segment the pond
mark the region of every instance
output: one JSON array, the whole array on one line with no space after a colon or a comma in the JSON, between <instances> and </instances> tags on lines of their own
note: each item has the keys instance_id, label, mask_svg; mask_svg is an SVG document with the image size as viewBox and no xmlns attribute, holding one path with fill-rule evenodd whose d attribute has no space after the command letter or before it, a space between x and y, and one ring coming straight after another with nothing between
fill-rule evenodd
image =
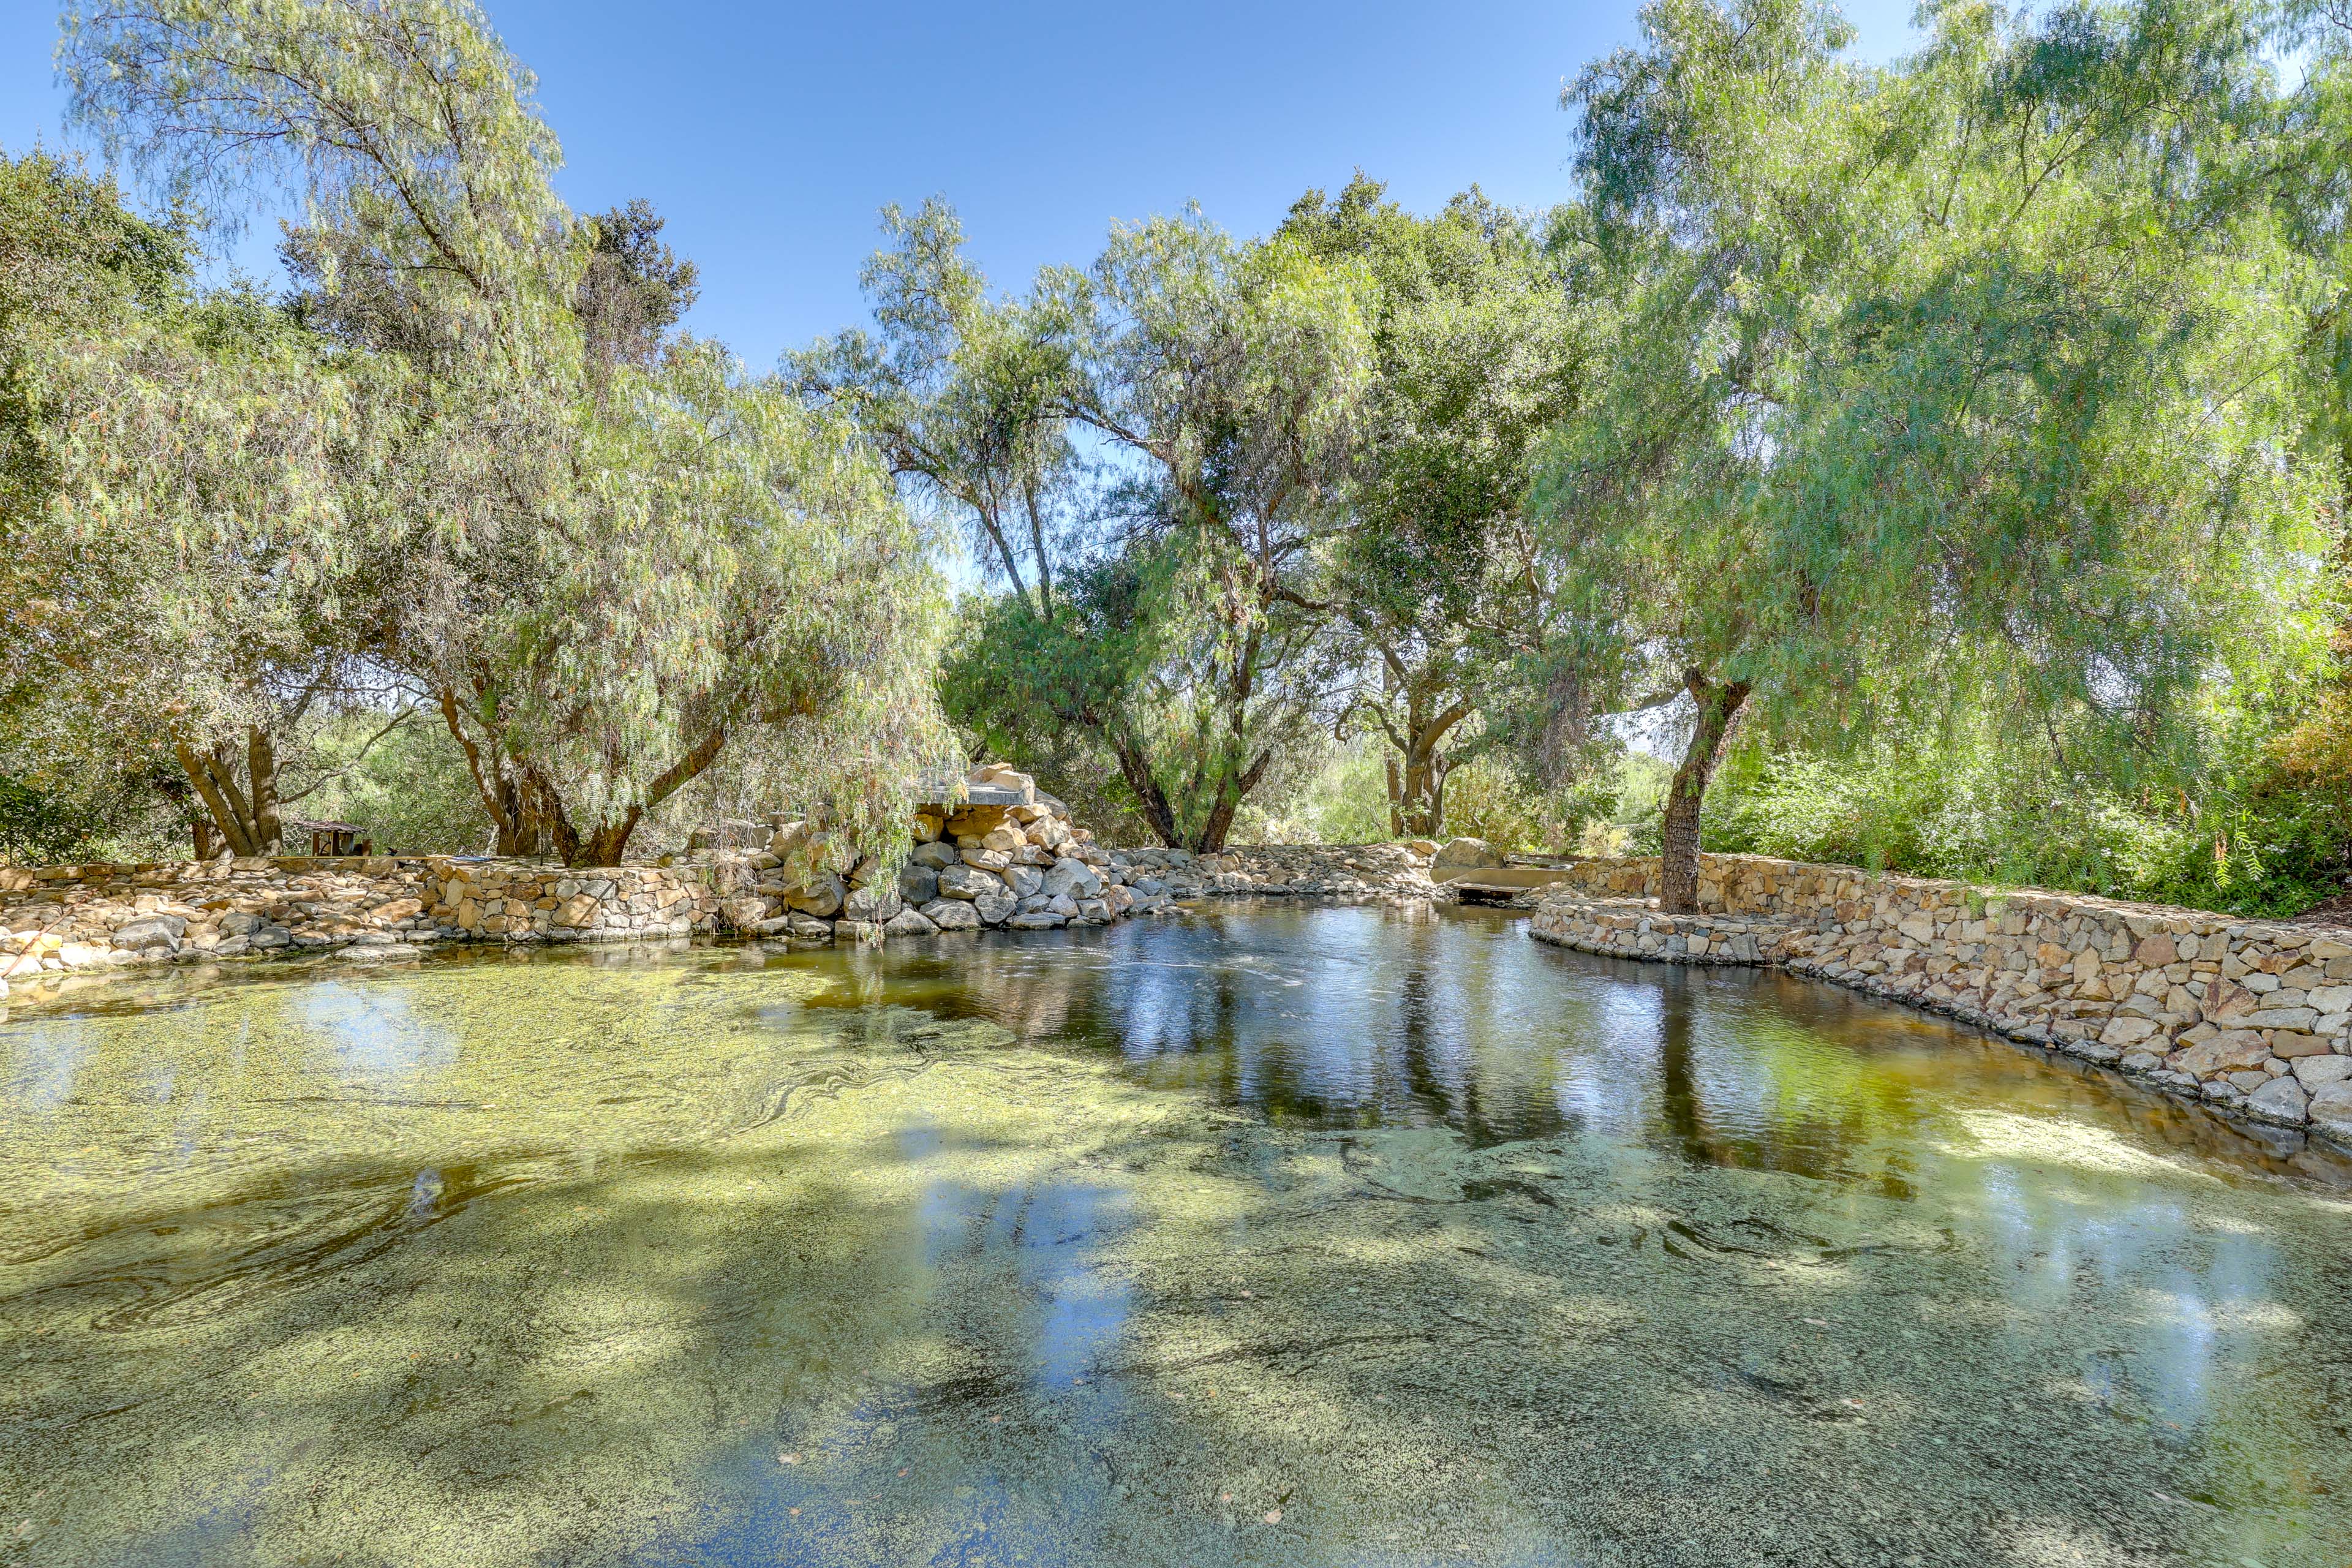
<instances>
[{"instance_id":1,"label":"pond","mask_svg":"<svg viewBox=\"0 0 2352 1568\"><path fill-rule=\"evenodd\" d=\"M2332 1563L2352 1562L2352 1203L2318 1154L2272 1148L2118 1081L1831 988L1748 971L1643 967L1544 948L1499 912L1232 906L1092 931L964 936L881 950L459 952L394 970L332 963L112 984L0 1023L0 1564L908 1564Z\"/></svg>"}]
</instances>

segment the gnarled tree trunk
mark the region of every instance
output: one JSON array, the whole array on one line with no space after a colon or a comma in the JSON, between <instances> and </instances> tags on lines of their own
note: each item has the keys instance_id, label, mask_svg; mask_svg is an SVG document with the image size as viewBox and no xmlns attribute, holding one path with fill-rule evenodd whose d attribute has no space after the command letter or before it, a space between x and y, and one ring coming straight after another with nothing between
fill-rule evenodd
<instances>
[{"instance_id":1,"label":"gnarled tree trunk","mask_svg":"<svg viewBox=\"0 0 2352 1568\"><path fill-rule=\"evenodd\" d=\"M225 740L201 750L186 741L175 742L174 753L225 843L238 857L266 856L278 852L281 838L278 784L278 762L273 738L260 726L248 726L243 761L245 778L240 784L238 749ZM200 848L207 843L205 834L195 836Z\"/></svg>"},{"instance_id":2,"label":"gnarled tree trunk","mask_svg":"<svg viewBox=\"0 0 2352 1568\"><path fill-rule=\"evenodd\" d=\"M1443 749L1445 739L1472 711L1467 702L1457 701L1433 715L1427 712L1417 699L1409 701L1404 732L1389 730L1391 739L1402 755L1388 759L1391 828L1398 837L1438 837L1444 832L1444 786L1453 761Z\"/></svg>"},{"instance_id":3,"label":"gnarled tree trunk","mask_svg":"<svg viewBox=\"0 0 2352 1568\"><path fill-rule=\"evenodd\" d=\"M1685 669L1683 682L1697 702L1697 719L1664 803L1662 837L1661 907L1667 913L1697 913L1701 807L1705 792L1752 688L1745 682L1711 680L1700 669Z\"/></svg>"},{"instance_id":4,"label":"gnarled tree trunk","mask_svg":"<svg viewBox=\"0 0 2352 1568\"><path fill-rule=\"evenodd\" d=\"M488 752L471 737L461 720L461 709L456 689L444 686L435 695L447 730L464 752L479 799L495 827L495 852L500 856L538 857L551 852L552 835L547 805L532 776L506 754L498 729L477 713L474 717L489 739Z\"/></svg>"},{"instance_id":5,"label":"gnarled tree trunk","mask_svg":"<svg viewBox=\"0 0 2352 1568\"><path fill-rule=\"evenodd\" d=\"M609 867L620 864L627 842L644 816L710 766L725 744L728 734L726 724L714 725L696 745L647 784L642 801L630 805L619 818L597 824L584 836L577 831L563 808L551 783L533 770L543 793L550 801L556 848L569 867Z\"/></svg>"},{"instance_id":6,"label":"gnarled tree trunk","mask_svg":"<svg viewBox=\"0 0 2352 1568\"><path fill-rule=\"evenodd\" d=\"M1265 751L1237 776L1229 772L1221 782L1217 801L1202 824L1192 847L1197 854L1216 854L1223 848L1241 800L1258 784L1272 761L1271 750Z\"/></svg>"},{"instance_id":7,"label":"gnarled tree trunk","mask_svg":"<svg viewBox=\"0 0 2352 1568\"><path fill-rule=\"evenodd\" d=\"M552 852L571 867L618 866L630 838L645 816L711 765L727 742L729 726L715 723L696 744L648 784L642 800L628 806L619 817L592 825L584 833L572 819L556 781L535 762L509 753L503 732L473 715L490 738L487 755L460 721L460 707L455 691L446 689L436 693L448 729L465 753L481 801L497 827L499 854L539 855Z\"/></svg>"}]
</instances>

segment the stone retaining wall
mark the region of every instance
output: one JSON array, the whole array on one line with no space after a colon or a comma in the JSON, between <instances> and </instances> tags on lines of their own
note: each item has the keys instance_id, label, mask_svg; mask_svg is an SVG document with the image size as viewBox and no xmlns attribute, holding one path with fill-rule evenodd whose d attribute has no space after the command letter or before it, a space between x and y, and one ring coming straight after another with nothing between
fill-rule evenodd
<instances>
[{"instance_id":1,"label":"stone retaining wall","mask_svg":"<svg viewBox=\"0 0 2352 1568\"><path fill-rule=\"evenodd\" d=\"M1656 858L1577 861L1536 912L1533 931L1541 940L1596 952L1682 962L1777 965L1939 1012L2147 1079L2169 1089L2286 1126L2313 1126L2352 1140L2352 935L2179 909L2038 891L2011 891L1746 856L1702 856L1699 916L1668 917L1655 910Z\"/></svg>"},{"instance_id":2,"label":"stone retaining wall","mask_svg":"<svg viewBox=\"0 0 2352 1568\"><path fill-rule=\"evenodd\" d=\"M0 984L44 976L179 961L339 950L355 958L388 958L446 941L567 942L684 936L716 929L717 868L708 866L573 870L515 861L379 857L247 858L228 861L0 869Z\"/></svg>"},{"instance_id":3,"label":"stone retaining wall","mask_svg":"<svg viewBox=\"0 0 2352 1568\"><path fill-rule=\"evenodd\" d=\"M208 862L109 864L0 869L0 987L174 962L332 952L358 961L396 958L446 942L494 942L513 944L737 935L807 942L900 938L994 924L1024 930L1099 922L1207 896L1277 895L1395 900L1436 897L1425 873L1426 857L1405 846L1235 850L1205 858L1166 849L1105 850L1049 807L1036 813L931 814L913 859L883 887L865 862L845 873L786 871L792 846L682 866L571 869L523 861L440 857L261 858Z\"/></svg>"}]
</instances>

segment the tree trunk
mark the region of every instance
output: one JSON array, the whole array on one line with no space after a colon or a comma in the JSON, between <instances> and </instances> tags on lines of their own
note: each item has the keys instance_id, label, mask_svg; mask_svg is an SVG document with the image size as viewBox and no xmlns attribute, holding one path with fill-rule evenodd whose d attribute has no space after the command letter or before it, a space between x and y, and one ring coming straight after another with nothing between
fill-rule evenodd
<instances>
[{"instance_id":1,"label":"tree trunk","mask_svg":"<svg viewBox=\"0 0 2352 1568\"><path fill-rule=\"evenodd\" d=\"M194 858L200 862L208 862L216 858L223 844L218 828L209 817L195 817L191 820Z\"/></svg>"},{"instance_id":2,"label":"tree trunk","mask_svg":"<svg viewBox=\"0 0 2352 1568\"><path fill-rule=\"evenodd\" d=\"M646 785L644 800L630 805L620 818L597 824L583 837L572 823L551 780L535 767L526 769L534 793L543 804L542 812L552 830L556 850L569 867L611 867L620 865L627 843L646 811L657 807L678 789L708 769L722 749L729 733L726 724L714 725L696 745Z\"/></svg>"},{"instance_id":3,"label":"tree trunk","mask_svg":"<svg viewBox=\"0 0 2352 1568\"><path fill-rule=\"evenodd\" d=\"M1134 794L1150 828L1167 848L1185 848L1173 812L1141 746L1130 737L1113 730L1106 735L1119 763L1122 775Z\"/></svg>"},{"instance_id":4,"label":"tree trunk","mask_svg":"<svg viewBox=\"0 0 2352 1568\"><path fill-rule=\"evenodd\" d=\"M1666 913L1697 913L1701 810L1705 791L1751 689L1746 682L1715 682L1694 668L1685 671L1684 683L1698 704L1694 730L1665 800L1662 833L1661 907Z\"/></svg>"},{"instance_id":5,"label":"tree trunk","mask_svg":"<svg viewBox=\"0 0 2352 1568\"><path fill-rule=\"evenodd\" d=\"M1393 759L1391 765L1392 812L1399 837L1440 837L1444 830L1444 783L1452 769L1443 745L1448 734L1470 714L1469 705L1457 701L1434 715L1426 715L1417 702L1409 707L1401 778Z\"/></svg>"},{"instance_id":6,"label":"tree trunk","mask_svg":"<svg viewBox=\"0 0 2352 1568\"><path fill-rule=\"evenodd\" d=\"M184 741L174 743L174 754L209 815L212 824L233 854L243 858L278 853L281 836L274 741L259 727L248 727L244 760L246 781L239 784L237 747L223 741L202 752ZM199 833L199 846L207 840Z\"/></svg>"},{"instance_id":7,"label":"tree trunk","mask_svg":"<svg viewBox=\"0 0 2352 1568\"><path fill-rule=\"evenodd\" d=\"M1399 837L1437 837L1443 830L1442 795L1444 760L1425 732L1416 733L1403 762L1402 798L1396 814L1400 821Z\"/></svg>"},{"instance_id":8,"label":"tree trunk","mask_svg":"<svg viewBox=\"0 0 2352 1568\"><path fill-rule=\"evenodd\" d=\"M1238 774L1227 771L1221 779L1217 802L1203 823L1193 847L1196 853L1215 854L1223 848L1240 802L1257 785L1273 759L1270 748Z\"/></svg>"},{"instance_id":9,"label":"tree trunk","mask_svg":"<svg viewBox=\"0 0 2352 1568\"><path fill-rule=\"evenodd\" d=\"M1222 793L1217 803L1204 820L1192 848L1196 854L1213 854L1221 852L1224 846L1238 802Z\"/></svg>"},{"instance_id":10,"label":"tree trunk","mask_svg":"<svg viewBox=\"0 0 2352 1568\"><path fill-rule=\"evenodd\" d=\"M488 756L464 728L457 692L445 687L435 693L447 730L465 755L479 798L495 828L493 852L504 857L529 858L547 855L553 846L550 815L523 769L504 750L498 729L476 716L488 738L489 751Z\"/></svg>"},{"instance_id":11,"label":"tree trunk","mask_svg":"<svg viewBox=\"0 0 2352 1568\"><path fill-rule=\"evenodd\" d=\"M261 727L247 727L247 771L254 839L262 854L274 853L282 847L278 784L278 767L273 739Z\"/></svg>"}]
</instances>

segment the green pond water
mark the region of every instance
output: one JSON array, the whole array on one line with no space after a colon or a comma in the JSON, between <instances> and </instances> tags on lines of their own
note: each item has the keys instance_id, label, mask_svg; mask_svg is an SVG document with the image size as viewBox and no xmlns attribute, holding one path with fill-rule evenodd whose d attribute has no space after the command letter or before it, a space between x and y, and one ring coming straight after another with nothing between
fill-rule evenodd
<instances>
[{"instance_id":1,"label":"green pond water","mask_svg":"<svg viewBox=\"0 0 2352 1568\"><path fill-rule=\"evenodd\" d=\"M2254 1138L2112 1079L1830 988L1754 973L1636 966L1547 949L1499 914L1230 907L1084 933L989 934L873 951L457 953L391 970L333 963L115 984L16 1008L0 1025L0 1564L2042 1564L2352 1563L2352 1205L2326 1151Z\"/></svg>"}]
</instances>

